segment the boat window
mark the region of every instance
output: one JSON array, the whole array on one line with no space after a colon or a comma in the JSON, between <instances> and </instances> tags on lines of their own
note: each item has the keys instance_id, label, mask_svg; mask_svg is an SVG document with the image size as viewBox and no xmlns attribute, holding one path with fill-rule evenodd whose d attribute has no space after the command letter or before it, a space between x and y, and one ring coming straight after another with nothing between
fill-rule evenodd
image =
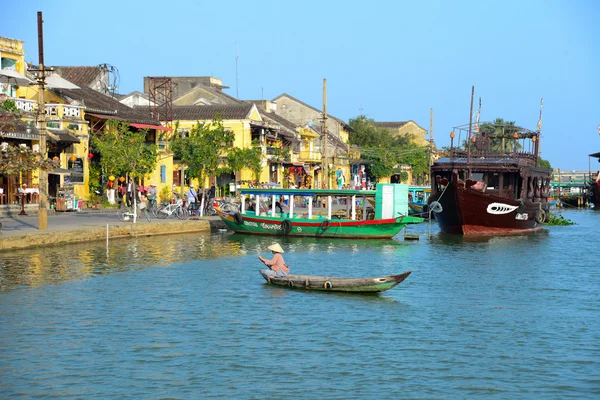
<instances>
[{"instance_id":1,"label":"boat window","mask_svg":"<svg viewBox=\"0 0 600 400\"><path fill-rule=\"evenodd\" d=\"M485 175L481 172L475 172L471 174L471 179L477 181L483 181L483 176Z\"/></svg>"},{"instance_id":2,"label":"boat window","mask_svg":"<svg viewBox=\"0 0 600 400\"><path fill-rule=\"evenodd\" d=\"M498 173L489 173L491 174L487 174L487 185L489 190L497 189L499 184L499 178Z\"/></svg>"}]
</instances>

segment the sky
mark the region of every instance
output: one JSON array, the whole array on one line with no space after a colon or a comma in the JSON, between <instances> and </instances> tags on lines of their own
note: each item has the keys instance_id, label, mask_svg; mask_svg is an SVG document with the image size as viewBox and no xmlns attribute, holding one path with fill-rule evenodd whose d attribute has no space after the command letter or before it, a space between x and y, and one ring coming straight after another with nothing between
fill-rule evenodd
<instances>
[{"instance_id":1,"label":"sky","mask_svg":"<svg viewBox=\"0 0 600 400\"><path fill-rule=\"evenodd\" d=\"M556 170L588 170L590 153L600 152L600 1L592 0L369 1L231 1L159 0L129 1L0 1L3 16L0 35L25 41L26 60L38 63L37 34L37 11L43 11L45 65L91 66L106 63L119 69L119 92L143 91L143 76L212 76L222 79L228 94L241 99L272 99L285 92L321 110L323 78L327 79L327 113L346 121L362 114L377 121L413 121L429 131L430 109L434 109L434 136L437 147L449 146L452 127L468 123L472 85L475 89L475 109L481 97L481 122L501 118L535 130L540 111L540 99L544 98L541 152ZM600 166L592 159L592 170Z\"/></svg>"}]
</instances>

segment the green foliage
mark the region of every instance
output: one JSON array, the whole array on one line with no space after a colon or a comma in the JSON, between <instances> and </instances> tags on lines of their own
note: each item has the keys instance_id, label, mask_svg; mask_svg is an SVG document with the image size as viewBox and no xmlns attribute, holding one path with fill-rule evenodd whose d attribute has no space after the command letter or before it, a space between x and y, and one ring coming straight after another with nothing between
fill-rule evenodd
<instances>
[{"instance_id":1,"label":"green foliage","mask_svg":"<svg viewBox=\"0 0 600 400\"><path fill-rule=\"evenodd\" d=\"M576 223L565 217L561 215L558 215L550 213L548 216L548 219L546 223L545 221L545 225L550 226L562 226L575 225Z\"/></svg>"},{"instance_id":2,"label":"green foliage","mask_svg":"<svg viewBox=\"0 0 600 400\"><path fill-rule=\"evenodd\" d=\"M217 114L211 123L198 123L190 130L189 135L182 135L176 132L171 147L175 158L181 160L181 162L187 166L187 176L191 179L197 178L202 186L207 178L216 174L224 152L229 149L234 139L234 133L224 128L221 117Z\"/></svg>"},{"instance_id":3,"label":"green foliage","mask_svg":"<svg viewBox=\"0 0 600 400\"><path fill-rule=\"evenodd\" d=\"M172 190L170 190L168 186L163 186L165 187L162 187L159 193L159 196L160 202L164 203L165 202L170 202L172 198Z\"/></svg>"},{"instance_id":4,"label":"green foliage","mask_svg":"<svg viewBox=\"0 0 600 400\"><path fill-rule=\"evenodd\" d=\"M99 162L89 162L89 177L88 186L90 194L92 194L96 191L102 191L101 178L102 174L102 170L101 166Z\"/></svg>"},{"instance_id":5,"label":"green foliage","mask_svg":"<svg viewBox=\"0 0 600 400\"><path fill-rule=\"evenodd\" d=\"M361 115L350 120L348 124L352 127L349 138L350 143L361 147L361 158L370 161L367 165L367 172L377 180L389 176L394 173L394 167L399 164L412 165L414 179L418 181L425 179L429 172L429 164L427 147L419 146L413 143L411 135L393 136L388 129L376 126L374 120Z\"/></svg>"},{"instance_id":6,"label":"green foliage","mask_svg":"<svg viewBox=\"0 0 600 400\"><path fill-rule=\"evenodd\" d=\"M506 135L511 136L519 130L514 127L515 123L514 121L505 121L501 118L497 118L491 123L483 123L480 127L480 132L485 132L486 135ZM513 139L491 138L490 141L490 151L517 151L523 147L518 141Z\"/></svg>"},{"instance_id":7,"label":"green foliage","mask_svg":"<svg viewBox=\"0 0 600 400\"><path fill-rule=\"evenodd\" d=\"M32 149L22 146L16 146L8 145L6 148L0 149L0 174L10 175L20 173L18 172L25 173L40 169L46 170L55 168L59 164L56 162L45 158L38 152L33 151Z\"/></svg>"},{"instance_id":8,"label":"green foliage","mask_svg":"<svg viewBox=\"0 0 600 400\"><path fill-rule=\"evenodd\" d=\"M104 132L97 132L92 139L92 145L96 152L100 154L99 161L100 167L109 175L124 175L128 174L133 177L141 177L152 172L156 165L158 153L157 145L146 143L146 130L141 130L137 132L130 131L128 123L119 121L109 120Z\"/></svg>"},{"instance_id":9,"label":"green foliage","mask_svg":"<svg viewBox=\"0 0 600 400\"><path fill-rule=\"evenodd\" d=\"M540 157L538 159L538 167L550 169L552 172L553 170L553 169L549 161L545 160Z\"/></svg>"},{"instance_id":10,"label":"green foliage","mask_svg":"<svg viewBox=\"0 0 600 400\"><path fill-rule=\"evenodd\" d=\"M9 98L8 98L0 104L0 108L7 112L7 113L11 113L16 116L20 116L20 111L13 100Z\"/></svg>"},{"instance_id":11,"label":"green foliage","mask_svg":"<svg viewBox=\"0 0 600 400\"><path fill-rule=\"evenodd\" d=\"M246 153L246 158L247 166L253 173L255 181L260 181L260 175L263 169L262 164L262 151L258 142L254 140L252 148L244 149Z\"/></svg>"}]
</instances>

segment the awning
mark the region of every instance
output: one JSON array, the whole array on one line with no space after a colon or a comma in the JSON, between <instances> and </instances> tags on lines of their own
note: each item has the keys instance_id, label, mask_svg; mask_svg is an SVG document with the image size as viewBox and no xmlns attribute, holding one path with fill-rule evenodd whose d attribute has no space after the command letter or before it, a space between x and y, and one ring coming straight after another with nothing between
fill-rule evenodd
<instances>
[{"instance_id":1,"label":"awning","mask_svg":"<svg viewBox=\"0 0 600 400\"><path fill-rule=\"evenodd\" d=\"M18 86L27 86L34 83L34 81L19 73L13 70L7 69L0 69L0 83L14 84Z\"/></svg>"},{"instance_id":2,"label":"awning","mask_svg":"<svg viewBox=\"0 0 600 400\"><path fill-rule=\"evenodd\" d=\"M100 114L89 112L84 113L89 116L93 116L100 119L111 120L123 120L123 119L116 116L116 112L115 114L106 115L104 114Z\"/></svg>"},{"instance_id":3,"label":"awning","mask_svg":"<svg viewBox=\"0 0 600 400\"><path fill-rule=\"evenodd\" d=\"M57 143L61 142L64 143L80 143L80 140L76 136L72 135L69 131L65 130L48 130L48 137L52 142Z\"/></svg>"},{"instance_id":4,"label":"awning","mask_svg":"<svg viewBox=\"0 0 600 400\"><path fill-rule=\"evenodd\" d=\"M54 73L46 77L46 86L50 88L61 89L80 89L80 87L68 81L57 74Z\"/></svg>"},{"instance_id":5,"label":"awning","mask_svg":"<svg viewBox=\"0 0 600 400\"><path fill-rule=\"evenodd\" d=\"M136 123L131 123L130 125L137 128L142 129L154 129L162 131L171 131L174 129L167 127L166 127L159 125L140 124Z\"/></svg>"},{"instance_id":6,"label":"awning","mask_svg":"<svg viewBox=\"0 0 600 400\"><path fill-rule=\"evenodd\" d=\"M48 171L48 174L63 175L68 175L72 172L71 171L66 169L60 168L55 168L51 171Z\"/></svg>"}]
</instances>

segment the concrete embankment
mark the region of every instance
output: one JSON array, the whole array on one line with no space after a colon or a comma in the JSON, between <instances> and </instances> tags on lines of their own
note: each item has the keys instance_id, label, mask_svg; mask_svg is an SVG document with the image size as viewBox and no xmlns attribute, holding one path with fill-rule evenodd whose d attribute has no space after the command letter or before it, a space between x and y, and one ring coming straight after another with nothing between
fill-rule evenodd
<instances>
[{"instance_id":1,"label":"concrete embankment","mask_svg":"<svg viewBox=\"0 0 600 400\"><path fill-rule=\"evenodd\" d=\"M101 225L96 223L87 226L83 223L79 223L68 226L52 226L48 231L32 231L28 229L20 229L10 232L5 231L0 234L0 251L37 248L43 246L58 245L106 240L108 234L109 241L117 239L171 234L200 233L209 233L213 229L223 228L224 224L220 220L208 219L200 219L198 220L176 221L153 221L153 223L145 223L141 222L136 224L126 223L109 223Z\"/></svg>"}]
</instances>

